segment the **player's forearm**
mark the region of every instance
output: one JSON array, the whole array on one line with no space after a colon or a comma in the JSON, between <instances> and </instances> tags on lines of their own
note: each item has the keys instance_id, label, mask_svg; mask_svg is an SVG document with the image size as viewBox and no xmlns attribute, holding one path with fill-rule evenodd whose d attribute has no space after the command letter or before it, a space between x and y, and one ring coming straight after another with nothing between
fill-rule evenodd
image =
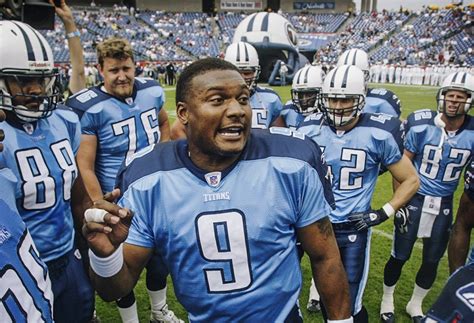
<instances>
[{"instance_id":1,"label":"player's forearm","mask_svg":"<svg viewBox=\"0 0 474 323\"><path fill-rule=\"evenodd\" d=\"M313 277L318 291L319 291L323 303L327 312L328 318L334 320L350 318L351 312L351 306L348 281L345 271L340 259L332 258L331 258L318 261L312 260L311 265L313 273Z\"/></svg>"},{"instance_id":2,"label":"player's forearm","mask_svg":"<svg viewBox=\"0 0 474 323\"><path fill-rule=\"evenodd\" d=\"M420 185L418 176L415 174L412 176L410 176L404 179L396 189L391 200L389 202L394 209L397 210L401 207L405 205L414 195L418 190Z\"/></svg>"},{"instance_id":3,"label":"player's forearm","mask_svg":"<svg viewBox=\"0 0 474 323\"><path fill-rule=\"evenodd\" d=\"M461 230L455 226L454 226L448 247L448 253L449 265L450 273L452 273L458 268L464 265L469 251L470 235L465 230Z\"/></svg>"},{"instance_id":4,"label":"player's forearm","mask_svg":"<svg viewBox=\"0 0 474 323\"><path fill-rule=\"evenodd\" d=\"M90 273L91 281L94 287L97 291L100 297L107 302L114 301L126 295L132 291L136 283L136 279L133 278L128 269L128 268L125 262L122 268L116 275L111 277L105 278L98 275L90 268Z\"/></svg>"},{"instance_id":5,"label":"player's forearm","mask_svg":"<svg viewBox=\"0 0 474 323\"><path fill-rule=\"evenodd\" d=\"M99 182L94 170L81 168L81 172L85 188L92 201L95 201L103 198L103 193Z\"/></svg>"}]
</instances>

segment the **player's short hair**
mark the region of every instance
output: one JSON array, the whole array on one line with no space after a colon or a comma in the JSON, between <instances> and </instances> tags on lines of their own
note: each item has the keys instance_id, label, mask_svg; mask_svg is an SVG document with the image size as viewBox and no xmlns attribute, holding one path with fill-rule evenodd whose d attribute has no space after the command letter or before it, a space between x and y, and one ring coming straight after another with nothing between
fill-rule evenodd
<instances>
[{"instance_id":1,"label":"player's short hair","mask_svg":"<svg viewBox=\"0 0 474 323\"><path fill-rule=\"evenodd\" d=\"M224 60L217 58L204 58L206 59L201 59L194 62L185 68L181 74L177 82L176 91L176 102L185 102L187 96L190 92L190 86L192 81L195 77L203 74L209 71L218 70L232 70L240 73L238 68L233 64Z\"/></svg>"},{"instance_id":2,"label":"player's short hair","mask_svg":"<svg viewBox=\"0 0 474 323\"><path fill-rule=\"evenodd\" d=\"M127 39L114 37L106 40L102 42L97 45L97 52L98 62L102 68L105 58L109 58L118 59L122 60L130 58L134 61L133 54L132 46L130 44Z\"/></svg>"}]
</instances>

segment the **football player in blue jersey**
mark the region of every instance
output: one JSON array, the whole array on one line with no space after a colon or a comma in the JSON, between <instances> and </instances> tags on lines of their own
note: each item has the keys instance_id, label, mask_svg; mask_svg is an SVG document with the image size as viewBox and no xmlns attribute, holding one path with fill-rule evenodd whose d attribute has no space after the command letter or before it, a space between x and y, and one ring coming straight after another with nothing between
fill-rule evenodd
<instances>
[{"instance_id":1,"label":"football player in blue jersey","mask_svg":"<svg viewBox=\"0 0 474 323\"><path fill-rule=\"evenodd\" d=\"M284 121L280 115L283 107L280 97L272 89L263 87L256 85L260 74L259 56L256 50L251 44L243 42L232 43L226 50L225 60L230 62L239 68L242 76L245 80L251 92L250 101L250 105L252 109L252 128L259 129L266 129L272 126L284 126ZM171 135L172 139L182 139L186 137L184 126L177 119L173 124Z\"/></svg>"},{"instance_id":2,"label":"football player in blue jersey","mask_svg":"<svg viewBox=\"0 0 474 323\"><path fill-rule=\"evenodd\" d=\"M363 71L352 65L342 65L330 71L325 78L323 85L321 112L308 116L298 130L312 138L322 149L333 178L332 186L337 208L330 215L344 266L347 273L350 287L354 320L358 322L368 322L367 312L362 303L363 294L368 276L370 247L371 227L384 221L394 214L397 209L404 205L415 193L419 185L415 170L408 158L403 156L401 149L402 142L401 124L399 120L383 114L361 113L364 104L366 89ZM371 210L371 202L379 170L382 165L386 166L394 178L401 183L389 201L379 210Z\"/></svg>"},{"instance_id":3,"label":"football player in blue jersey","mask_svg":"<svg viewBox=\"0 0 474 323\"><path fill-rule=\"evenodd\" d=\"M400 119L401 114L401 103L396 94L389 90L384 88L369 88L367 94L366 93L365 105L362 112L367 113L383 113ZM346 51L339 57L337 66L348 65L354 65L360 68L364 73L366 82L368 82L370 77L370 69L368 55L364 50L352 48Z\"/></svg>"},{"instance_id":4,"label":"football player in blue jersey","mask_svg":"<svg viewBox=\"0 0 474 323\"><path fill-rule=\"evenodd\" d=\"M456 219L452 230L448 247L448 255L450 272L452 273L457 269L465 264L469 249L469 244L471 232L474 227L474 158L471 158L471 162L465 173L465 180L464 191L460 199ZM468 263L474 263L474 248L472 248Z\"/></svg>"},{"instance_id":5,"label":"football player in blue jersey","mask_svg":"<svg viewBox=\"0 0 474 323\"><path fill-rule=\"evenodd\" d=\"M77 157L79 168L83 177L85 186L93 200L101 199L105 193L113 190L117 173L123 161L139 150L161 141L169 141L169 126L167 113L163 106L165 98L163 90L157 82L149 79L135 78L135 67L132 48L126 39L112 38L98 44L97 51L100 72L104 80L103 84L84 90L69 98L66 104L78 112L81 117L82 132L81 143ZM167 271L158 256L151 259L147 269L147 289L151 304L151 322L172 322L179 321L166 305L166 283ZM133 292L117 301L119 312L124 322L139 322L135 297Z\"/></svg>"},{"instance_id":6,"label":"football player in blue jersey","mask_svg":"<svg viewBox=\"0 0 474 323\"><path fill-rule=\"evenodd\" d=\"M49 277L46 266L39 256L38 252L30 235L16 208L15 189L17 180L11 170L3 167L3 162L0 156L0 185L2 189L0 193L0 316L3 321L18 322L22 321L31 322L53 322L53 296ZM4 132L0 128L0 153L3 149ZM5 120L5 113L0 109L0 123Z\"/></svg>"},{"instance_id":7,"label":"football player in blue jersey","mask_svg":"<svg viewBox=\"0 0 474 323\"><path fill-rule=\"evenodd\" d=\"M0 21L0 38L5 46L0 46L0 107L7 113L7 121L2 127L9 140L4 144L6 150L2 155L4 165L13 171L18 180L14 190L17 208L30 233L42 259L48 267L54 298L54 321L59 322L83 322L92 319L94 304L94 293L83 267L80 255L74 244L74 229L71 202L74 197L88 195L83 191L76 191L80 182L76 165L75 156L80 140L80 124L76 115L64 107L57 104L59 96L57 84L57 75L54 70L53 54L49 45L41 34L26 24L14 21Z\"/></svg>"},{"instance_id":8,"label":"football player in blue jersey","mask_svg":"<svg viewBox=\"0 0 474 323\"><path fill-rule=\"evenodd\" d=\"M448 74L438 93L438 113L430 110L422 110L416 111L408 116L405 127L405 154L414 164L420 177L421 185L416 195L396 214L394 240L391 256L385 266L384 275L384 291L380 311L383 321L394 322L394 314L393 294L404 264L410 257L413 246L418 237L423 239L423 255L421 267L418 271L412 296L406 307L406 311L414 322L419 322L423 316L422 302L435 280L439 262L447 247L452 219L453 194L456 189L463 168L468 162L474 150L474 118L466 114L472 105L474 85L474 77L466 72Z\"/></svg>"},{"instance_id":9,"label":"football player in blue jersey","mask_svg":"<svg viewBox=\"0 0 474 323\"><path fill-rule=\"evenodd\" d=\"M433 323L442 322L474 322L474 312L472 299L474 294L474 248L471 249L471 254L467 264L466 261L469 249L470 234L474 225L474 159L470 159L472 160L465 173L465 187L459 203L459 207L448 246L448 256L451 275L437 300L432 306L423 320L423 322Z\"/></svg>"},{"instance_id":10,"label":"football player in blue jersey","mask_svg":"<svg viewBox=\"0 0 474 323\"><path fill-rule=\"evenodd\" d=\"M119 188L122 195L117 205L97 200L83 229L91 248L92 279L100 295L107 300L126 294L132 289L150 256L156 251L162 256L171 273L177 298L188 312L191 322L232 322L237 321L302 322L297 305L301 286L301 272L295 244L297 235L310 259L315 280L327 307L330 322L352 322L347 281L329 220L327 216L334 205L327 170L319 147L308 138L284 128L269 130L251 130L250 90L238 70L232 63L216 58L209 58L194 62L183 71L178 81L176 93L177 116L185 126L188 139L160 144L138 154L119 175Z\"/></svg>"},{"instance_id":11,"label":"football player in blue jersey","mask_svg":"<svg viewBox=\"0 0 474 323\"><path fill-rule=\"evenodd\" d=\"M307 65L296 72L292 82L291 96L291 100L286 103L281 113L285 126L293 130L297 129L306 116L319 111L320 97L324 76L324 72L320 66Z\"/></svg>"}]
</instances>

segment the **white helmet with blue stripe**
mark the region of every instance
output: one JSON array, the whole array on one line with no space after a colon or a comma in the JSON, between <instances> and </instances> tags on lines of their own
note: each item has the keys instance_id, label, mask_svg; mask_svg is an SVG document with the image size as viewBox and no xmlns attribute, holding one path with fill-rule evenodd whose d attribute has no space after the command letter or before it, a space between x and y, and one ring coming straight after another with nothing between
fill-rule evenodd
<instances>
[{"instance_id":1,"label":"white helmet with blue stripe","mask_svg":"<svg viewBox=\"0 0 474 323\"><path fill-rule=\"evenodd\" d=\"M57 102L59 98L59 93L57 83L57 72L55 74L53 54L51 49L45 38L37 31L27 24L17 21L8 21L4 20L0 22L0 38L2 42L2 46L0 46L0 108L9 111L13 111L20 120L28 122L34 121L49 116L56 107ZM37 82L41 85L42 93L29 94L27 93L11 93L11 87L12 83L16 83L22 89L26 83ZM34 108L15 104L16 99L22 99L22 101L39 103Z\"/></svg>"}]
</instances>

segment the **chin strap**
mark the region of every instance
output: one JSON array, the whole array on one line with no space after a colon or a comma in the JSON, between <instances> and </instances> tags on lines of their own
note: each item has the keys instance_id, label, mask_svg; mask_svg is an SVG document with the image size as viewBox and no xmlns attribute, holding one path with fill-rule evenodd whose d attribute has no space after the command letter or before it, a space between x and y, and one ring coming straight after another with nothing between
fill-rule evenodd
<instances>
[{"instance_id":1,"label":"chin strap","mask_svg":"<svg viewBox=\"0 0 474 323\"><path fill-rule=\"evenodd\" d=\"M442 149L444 143L447 137L445 129L446 123L441 119L442 115L442 113L438 113L435 117L434 119L434 123L436 126L436 127L440 128L441 132L441 136L440 141L438 145L438 149Z\"/></svg>"}]
</instances>

